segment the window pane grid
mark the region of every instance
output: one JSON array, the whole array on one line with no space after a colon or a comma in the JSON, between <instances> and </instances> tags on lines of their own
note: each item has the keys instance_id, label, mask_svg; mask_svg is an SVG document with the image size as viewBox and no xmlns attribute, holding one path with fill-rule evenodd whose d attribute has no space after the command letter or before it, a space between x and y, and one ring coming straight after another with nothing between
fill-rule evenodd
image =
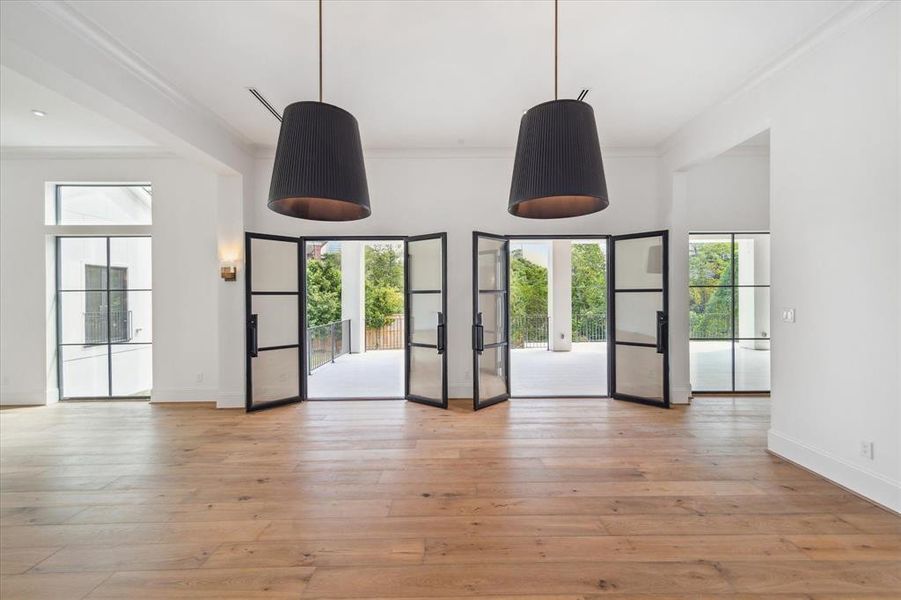
<instances>
[{"instance_id":1,"label":"window pane grid","mask_svg":"<svg viewBox=\"0 0 901 600\"><path fill-rule=\"evenodd\" d=\"M690 234L689 252L690 329L692 381L696 391L769 391L769 233L742 233Z\"/></svg>"},{"instance_id":2,"label":"window pane grid","mask_svg":"<svg viewBox=\"0 0 901 600\"><path fill-rule=\"evenodd\" d=\"M57 324L59 398L150 397L152 337L150 270L150 236L57 236Z\"/></svg>"}]
</instances>

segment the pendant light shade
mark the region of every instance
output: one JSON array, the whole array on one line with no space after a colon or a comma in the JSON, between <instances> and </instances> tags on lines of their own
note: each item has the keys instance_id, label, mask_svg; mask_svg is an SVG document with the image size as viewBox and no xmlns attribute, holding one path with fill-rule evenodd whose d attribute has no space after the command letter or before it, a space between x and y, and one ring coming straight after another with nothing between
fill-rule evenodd
<instances>
[{"instance_id":1,"label":"pendant light shade","mask_svg":"<svg viewBox=\"0 0 901 600\"><path fill-rule=\"evenodd\" d=\"M291 104L284 109L273 169L268 202L269 208L278 213L299 218L323 221L349 221L369 217L371 210L361 140L357 120L348 112L336 106L320 102L304 101Z\"/></svg>"},{"instance_id":2,"label":"pendant light shade","mask_svg":"<svg viewBox=\"0 0 901 600\"><path fill-rule=\"evenodd\" d=\"M515 216L539 219L573 217L597 212L607 207L609 203L602 159L593 109L589 104L578 100L565 99L545 102L530 109L522 116L515 158L508 211Z\"/></svg>"}]
</instances>

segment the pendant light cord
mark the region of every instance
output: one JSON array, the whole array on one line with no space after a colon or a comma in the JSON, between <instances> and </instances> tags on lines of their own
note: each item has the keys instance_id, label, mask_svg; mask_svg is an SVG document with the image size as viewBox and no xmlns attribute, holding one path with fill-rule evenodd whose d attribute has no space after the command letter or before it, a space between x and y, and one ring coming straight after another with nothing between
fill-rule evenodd
<instances>
[{"instance_id":1,"label":"pendant light cord","mask_svg":"<svg viewBox=\"0 0 901 600\"><path fill-rule=\"evenodd\" d=\"M558 99L558 0L554 0L554 100Z\"/></svg>"},{"instance_id":2,"label":"pendant light cord","mask_svg":"<svg viewBox=\"0 0 901 600\"><path fill-rule=\"evenodd\" d=\"M323 103L323 42L322 13L322 0L318 0L318 23L319 45L319 102Z\"/></svg>"}]
</instances>

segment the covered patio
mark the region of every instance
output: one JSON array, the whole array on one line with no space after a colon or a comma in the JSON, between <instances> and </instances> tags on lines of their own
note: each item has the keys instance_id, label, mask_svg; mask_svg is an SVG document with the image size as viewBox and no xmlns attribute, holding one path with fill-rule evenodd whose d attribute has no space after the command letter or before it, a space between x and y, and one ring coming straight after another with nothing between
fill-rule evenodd
<instances>
[{"instance_id":1,"label":"covered patio","mask_svg":"<svg viewBox=\"0 0 901 600\"><path fill-rule=\"evenodd\" d=\"M572 343L571 351L561 352L550 351L545 348L524 348L511 350L511 390L513 396L553 396L557 397L578 396L600 396L607 395L607 342L602 342Z\"/></svg>"},{"instance_id":2,"label":"covered patio","mask_svg":"<svg viewBox=\"0 0 901 600\"><path fill-rule=\"evenodd\" d=\"M326 398L401 398L404 394L404 352L400 348L390 350L375 350L352 354L344 354L335 358L334 362L329 362L315 369L308 377L308 397L315 399Z\"/></svg>"}]
</instances>

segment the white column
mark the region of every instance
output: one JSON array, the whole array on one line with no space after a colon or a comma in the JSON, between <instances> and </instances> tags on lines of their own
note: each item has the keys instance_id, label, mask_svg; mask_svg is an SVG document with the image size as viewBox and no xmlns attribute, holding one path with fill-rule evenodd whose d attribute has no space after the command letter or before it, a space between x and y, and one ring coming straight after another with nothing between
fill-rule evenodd
<instances>
[{"instance_id":1,"label":"white column","mask_svg":"<svg viewBox=\"0 0 901 600\"><path fill-rule=\"evenodd\" d=\"M572 350L572 333L571 244L571 240L553 240L550 251L548 292L549 296L548 307L550 320L549 327L549 334L551 338L551 350L567 352Z\"/></svg>"},{"instance_id":2,"label":"white column","mask_svg":"<svg viewBox=\"0 0 901 600\"><path fill-rule=\"evenodd\" d=\"M365 255L365 243L357 241L341 241L341 266L342 286L341 290L342 320L350 320L351 353L361 353L365 351L365 267L364 263Z\"/></svg>"}]
</instances>

